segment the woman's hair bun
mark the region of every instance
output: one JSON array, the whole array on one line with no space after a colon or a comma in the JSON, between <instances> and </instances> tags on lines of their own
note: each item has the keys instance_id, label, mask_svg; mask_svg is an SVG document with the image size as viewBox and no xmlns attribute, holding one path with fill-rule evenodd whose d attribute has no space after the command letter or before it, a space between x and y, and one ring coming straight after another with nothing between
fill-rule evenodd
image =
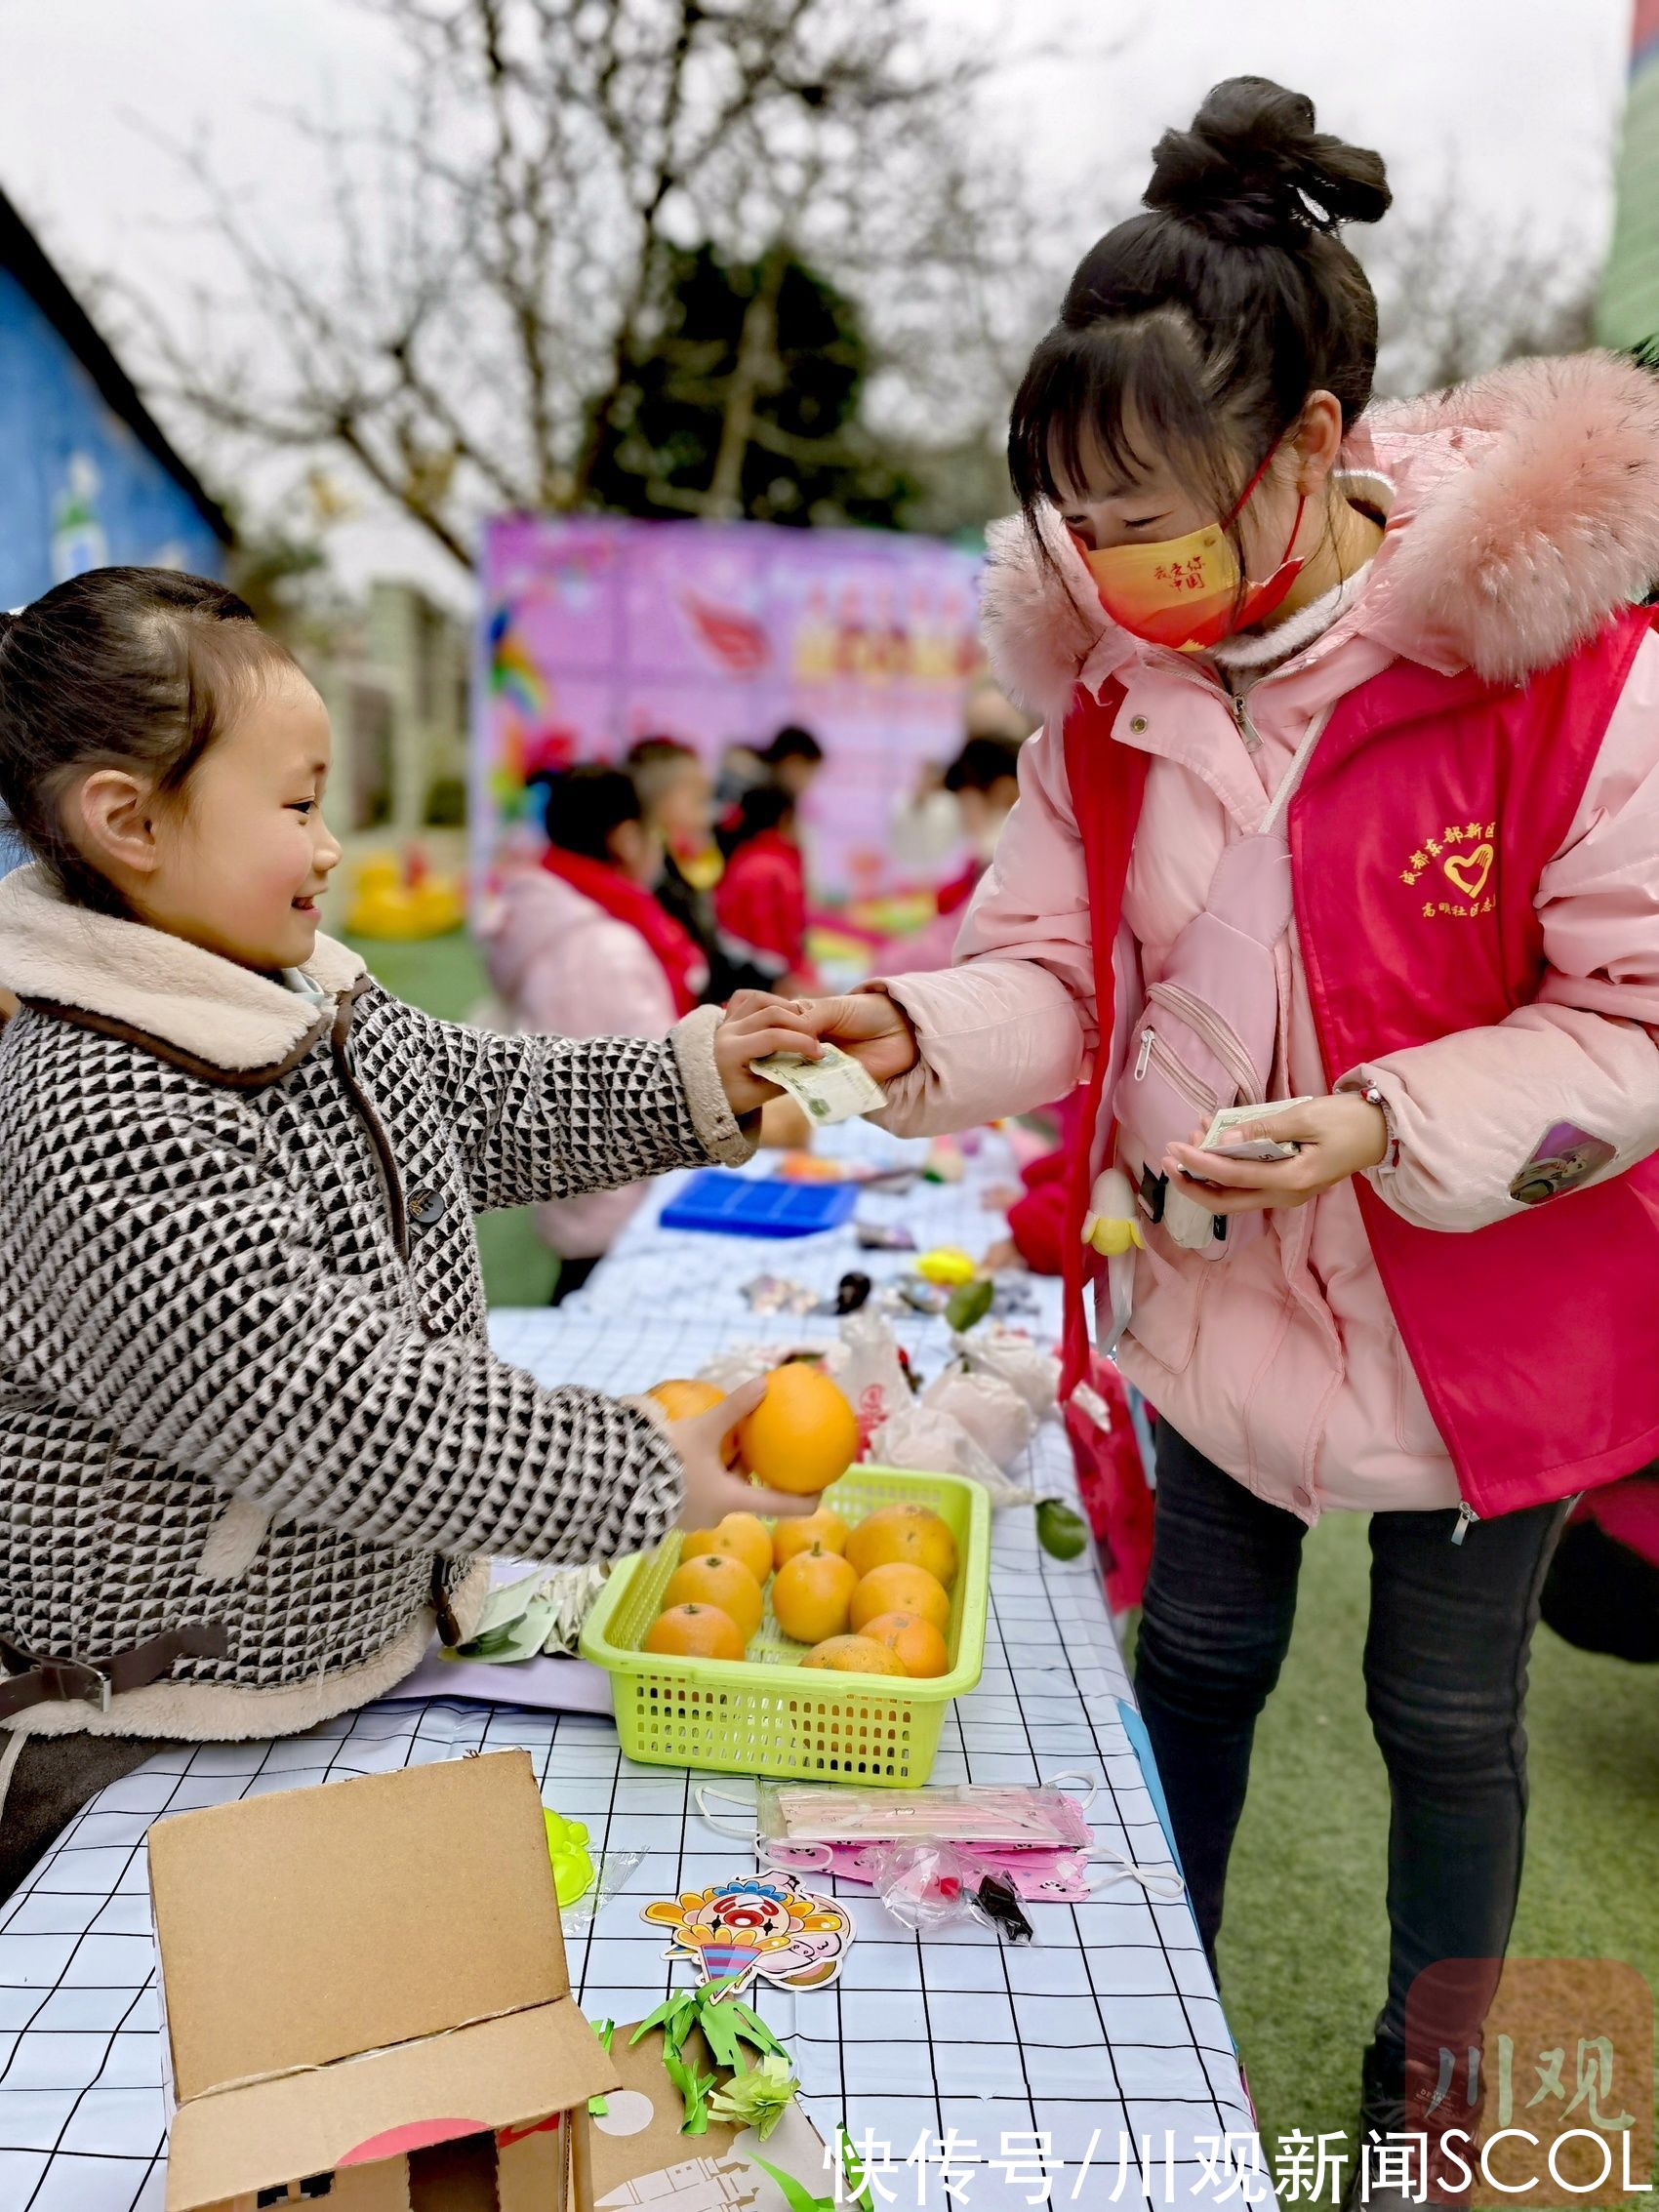
<instances>
[{"instance_id":1,"label":"woman's hair bun","mask_svg":"<svg viewBox=\"0 0 1659 2212\"><path fill-rule=\"evenodd\" d=\"M1392 199L1381 155L1316 130L1312 100L1264 78L1243 76L1228 80L1211 90L1189 130L1166 132L1153 151L1153 173L1143 198L1149 208L1178 216L1226 243L1293 245L1314 229L1332 232L1348 221L1376 221L1387 212Z\"/></svg>"}]
</instances>

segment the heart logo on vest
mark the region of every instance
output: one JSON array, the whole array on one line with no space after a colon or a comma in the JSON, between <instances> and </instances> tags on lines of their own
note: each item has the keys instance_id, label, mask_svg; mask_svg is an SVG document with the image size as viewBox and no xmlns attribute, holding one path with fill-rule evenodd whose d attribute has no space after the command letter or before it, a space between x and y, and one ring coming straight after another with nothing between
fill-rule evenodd
<instances>
[{"instance_id":1,"label":"heart logo on vest","mask_svg":"<svg viewBox=\"0 0 1659 2212\"><path fill-rule=\"evenodd\" d=\"M1494 848L1490 842L1482 842L1473 851L1446 857L1443 863L1444 872L1457 890L1469 900L1478 897L1487 882L1494 861Z\"/></svg>"}]
</instances>

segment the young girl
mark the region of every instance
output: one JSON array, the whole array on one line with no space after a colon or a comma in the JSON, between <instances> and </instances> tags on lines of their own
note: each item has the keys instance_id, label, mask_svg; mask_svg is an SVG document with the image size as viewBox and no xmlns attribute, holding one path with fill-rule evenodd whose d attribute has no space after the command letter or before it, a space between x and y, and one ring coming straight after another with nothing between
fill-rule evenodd
<instances>
[{"instance_id":1,"label":"young girl","mask_svg":"<svg viewBox=\"0 0 1659 2212\"><path fill-rule=\"evenodd\" d=\"M256 1737L301 1729L391 1688L418 1661L434 1626L454 1644L476 1620L495 1548L549 1561L614 1556L741 1505L790 1514L806 1503L755 1492L722 1466L719 1444L747 1398L668 1428L645 1405L576 1388L547 1388L490 1353L471 1214L750 1152L746 1118L772 1093L748 1062L802 1042L793 1011L765 1002L741 1019L696 1012L660 1041L503 1036L437 1022L390 998L318 925L317 902L341 854L322 818L330 728L316 693L240 601L215 583L163 571L111 569L81 576L0 624L0 798L34 859L0 882L0 974L24 1003L0 1035L0 1722L10 1729L0 1781L18 1764L0 1848L2 1893L91 1791L172 1738Z\"/></svg>"},{"instance_id":2,"label":"young girl","mask_svg":"<svg viewBox=\"0 0 1659 2212\"><path fill-rule=\"evenodd\" d=\"M1145 207L1087 254L1016 398L1009 452L1025 518L995 541L986 609L1002 681L1048 721L1022 758L1022 794L949 970L821 1006L820 1024L892 1084L889 1125L918 1133L1036 1106L1090 1074L1089 1123L1070 1233L1113 1254L1096 1310L1113 1310L1122 1367L1164 1415L1137 1685L1211 1959L1256 1720L1287 1648L1304 1532L1328 1508L1370 1514L1369 1711L1391 1779L1389 1987L1362 2071L1365 2127L1467 2125L1469 2065L1517 1905L1526 1790L1521 1708L1540 1588L1569 1495L1630 1472L1659 1447L1659 645L1632 607L1659 568L1659 392L1640 369L1606 355L1514 365L1456 393L1370 410L1376 308L1338 226L1387 209L1382 161L1315 131L1310 101L1257 79L1234 80L1158 146ZM1305 1100L1234 1135L1233 1159L1198 1146L1218 1106ZM1450 1960L1421 1988L1408 2067L1406 1999L1417 1975ZM1436 2101L1437 2045L1458 2058L1457 2084Z\"/></svg>"}]
</instances>

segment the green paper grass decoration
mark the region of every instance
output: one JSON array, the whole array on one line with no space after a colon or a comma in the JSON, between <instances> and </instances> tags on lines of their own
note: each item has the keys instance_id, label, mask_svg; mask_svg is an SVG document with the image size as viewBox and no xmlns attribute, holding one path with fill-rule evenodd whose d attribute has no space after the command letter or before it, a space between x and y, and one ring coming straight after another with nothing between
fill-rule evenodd
<instances>
[{"instance_id":1,"label":"green paper grass decoration","mask_svg":"<svg viewBox=\"0 0 1659 2212\"><path fill-rule=\"evenodd\" d=\"M762 2143L768 2139L798 2091L798 2081L791 2072L788 2059L774 2054L763 2057L754 2071L736 2075L708 2100L708 2109L713 2117L741 2128L753 2128Z\"/></svg>"},{"instance_id":2,"label":"green paper grass decoration","mask_svg":"<svg viewBox=\"0 0 1659 2212\"><path fill-rule=\"evenodd\" d=\"M708 2093L716 2087L717 2075L701 2076L684 2058L685 2044L693 2030L700 2030L714 2061L734 2076L723 2094L733 2091L749 2075L745 2042L761 2055L763 2062L778 2061L788 2074L789 2054L773 2032L753 2010L731 1993L743 1978L728 1976L672 1995L636 2027L629 2047L655 2029L663 2031L665 2071L682 2096L684 2114L681 2132L692 2136L708 2132ZM797 2085L790 2078L789 2095L776 2105L780 2112ZM776 2111L769 2125L776 2126Z\"/></svg>"}]
</instances>

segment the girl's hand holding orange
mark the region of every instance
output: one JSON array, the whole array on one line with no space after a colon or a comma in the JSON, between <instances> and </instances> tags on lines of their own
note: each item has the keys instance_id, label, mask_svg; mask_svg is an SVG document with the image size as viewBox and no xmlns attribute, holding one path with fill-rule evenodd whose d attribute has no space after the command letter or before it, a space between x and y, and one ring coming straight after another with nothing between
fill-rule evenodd
<instances>
[{"instance_id":1,"label":"girl's hand holding orange","mask_svg":"<svg viewBox=\"0 0 1659 2212\"><path fill-rule=\"evenodd\" d=\"M785 1517L804 1516L816 1508L817 1499L759 1488L727 1467L721 1450L730 1434L760 1403L766 1392L764 1377L742 1387L706 1411L668 1424L668 1430L684 1468L684 1489L676 1525L686 1530L714 1529L727 1514L736 1512Z\"/></svg>"}]
</instances>

